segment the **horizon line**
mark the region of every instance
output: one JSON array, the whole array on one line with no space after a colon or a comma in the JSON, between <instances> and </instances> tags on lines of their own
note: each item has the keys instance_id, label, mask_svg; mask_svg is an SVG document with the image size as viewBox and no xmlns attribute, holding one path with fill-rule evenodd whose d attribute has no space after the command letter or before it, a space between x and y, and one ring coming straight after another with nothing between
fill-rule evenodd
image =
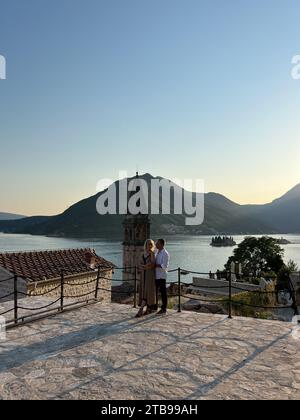
<instances>
[{"instance_id":1,"label":"horizon line","mask_svg":"<svg viewBox=\"0 0 300 420\"><path fill-rule=\"evenodd\" d=\"M27 215L22 212L14 211L9 211L0 209L0 213L11 214L25 218L30 217L51 217L59 215L63 213L71 207L82 201L93 197L101 193L106 190L102 190L95 193L96 194L89 195L74 202L61 211L56 213L46 214L35 213ZM284 193L280 196L276 197L272 200L264 203L240 203L230 198L224 194L219 192L213 191L204 192L205 195L210 194L214 194L219 195L225 198L235 204L239 206L263 206L271 204L275 201L279 199L287 194L291 191L299 186L300 188L300 183L297 184L290 188ZM155 179L157 178L169 180L169 179L158 175L154 177L150 172L146 172L138 176L142 177L146 175L149 175ZM129 176L125 179L133 179L135 176ZM115 183L121 180L119 179L112 182ZM10 219L13 220L19 220L17 219ZM196 191L191 191L194 192Z\"/></svg>"}]
</instances>

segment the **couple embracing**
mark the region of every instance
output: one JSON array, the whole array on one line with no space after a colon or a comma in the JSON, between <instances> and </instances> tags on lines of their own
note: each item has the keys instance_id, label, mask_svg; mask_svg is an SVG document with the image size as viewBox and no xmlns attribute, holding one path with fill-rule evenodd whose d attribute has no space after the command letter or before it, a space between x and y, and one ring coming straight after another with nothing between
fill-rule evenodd
<instances>
[{"instance_id":1,"label":"couple embracing","mask_svg":"<svg viewBox=\"0 0 300 420\"><path fill-rule=\"evenodd\" d=\"M157 314L165 314L167 310L167 290L166 286L167 274L170 258L169 254L165 248L165 239L158 239L155 245L153 240L149 239L145 241L144 251L140 267L141 274L139 292L139 303L140 309L135 317L140 317L151 313L157 311L158 301L158 291L160 291L162 303L161 309Z\"/></svg>"}]
</instances>

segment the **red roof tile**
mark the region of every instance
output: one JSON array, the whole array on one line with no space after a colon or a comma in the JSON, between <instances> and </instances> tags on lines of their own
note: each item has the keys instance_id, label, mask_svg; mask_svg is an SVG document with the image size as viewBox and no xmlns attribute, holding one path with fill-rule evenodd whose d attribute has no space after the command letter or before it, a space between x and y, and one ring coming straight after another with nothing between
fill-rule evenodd
<instances>
[{"instance_id":1,"label":"red roof tile","mask_svg":"<svg viewBox=\"0 0 300 420\"><path fill-rule=\"evenodd\" d=\"M87 272L93 272L94 270L88 261L94 263L95 269L99 267L104 268L113 268L114 264L97 255L93 249L87 248L85 249L53 250L45 251L22 252L14 253L0 253L0 266L20 277L36 281L57 278L61 276L61 270L64 270L65 276Z\"/></svg>"}]
</instances>

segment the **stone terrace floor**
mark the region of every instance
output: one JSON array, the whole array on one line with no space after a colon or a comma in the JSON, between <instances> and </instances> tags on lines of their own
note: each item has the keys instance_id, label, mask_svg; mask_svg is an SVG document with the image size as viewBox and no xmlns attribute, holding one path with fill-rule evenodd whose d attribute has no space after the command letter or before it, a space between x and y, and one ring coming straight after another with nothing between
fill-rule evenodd
<instances>
[{"instance_id":1,"label":"stone terrace floor","mask_svg":"<svg viewBox=\"0 0 300 420\"><path fill-rule=\"evenodd\" d=\"M166 316L151 315L140 319L133 318L137 311L128 306L115 304L109 305L96 304L88 307L58 315L7 332L7 341L0 342L0 399L11 399L171 399L300 399L300 342L291 335L292 325L288 323L241 318L230 320L223 316L186 312L178 313L170 310Z\"/></svg>"}]
</instances>

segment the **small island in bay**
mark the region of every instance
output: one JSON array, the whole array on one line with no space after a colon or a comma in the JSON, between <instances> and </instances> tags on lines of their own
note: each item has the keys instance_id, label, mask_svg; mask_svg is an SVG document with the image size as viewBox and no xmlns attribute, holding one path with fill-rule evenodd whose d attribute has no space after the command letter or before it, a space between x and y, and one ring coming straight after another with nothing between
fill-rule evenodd
<instances>
[{"instance_id":1,"label":"small island in bay","mask_svg":"<svg viewBox=\"0 0 300 420\"><path fill-rule=\"evenodd\" d=\"M277 243L280 245L287 245L293 243L288 240L282 237L279 239L277 239Z\"/></svg>"},{"instance_id":2,"label":"small island in bay","mask_svg":"<svg viewBox=\"0 0 300 420\"><path fill-rule=\"evenodd\" d=\"M236 242L234 241L233 237L223 236L216 236L212 238L212 241L210 245L214 247L229 247L236 246Z\"/></svg>"}]
</instances>

